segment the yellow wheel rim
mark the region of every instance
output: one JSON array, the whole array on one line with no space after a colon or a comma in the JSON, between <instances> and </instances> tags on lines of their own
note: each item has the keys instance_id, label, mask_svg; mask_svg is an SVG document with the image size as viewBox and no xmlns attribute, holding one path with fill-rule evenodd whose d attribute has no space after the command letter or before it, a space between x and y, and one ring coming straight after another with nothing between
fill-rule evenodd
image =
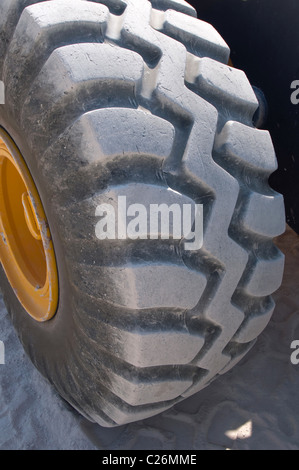
<instances>
[{"instance_id":1,"label":"yellow wheel rim","mask_svg":"<svg viewBox=\"0 0 299 470\"><path fill-rule=\"evenodd\" d=\"M29 315L39 322L50 320L55 315L58 303L58 279L55 255L49 227L38 192L25 162L16 146L7 134L1 129L0 137L0 257L3 268L10 283L18 299Z\"/></svg>"}]
</instances>

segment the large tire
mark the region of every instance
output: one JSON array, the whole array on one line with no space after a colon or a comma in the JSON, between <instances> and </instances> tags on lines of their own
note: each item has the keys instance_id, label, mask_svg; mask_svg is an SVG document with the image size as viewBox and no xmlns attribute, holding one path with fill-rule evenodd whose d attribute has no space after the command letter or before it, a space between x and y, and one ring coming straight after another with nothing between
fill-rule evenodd
<instances>
[{"instance_id":1,"label":"large tire","mask_svg":"<svg viewBox=\"0 0 299 470\"><path fill-rule=\"evenodd\" d=\"M283 198L268 186L268 177L276 168L276 159L269 133L254 128L252 120L258 106L255 95L243 72L228 66L229 48L211 25L197 20L195 10L183 0L105 0L96 2L75 0L2 0L0 6L0 75L6 86L6 104L0 107L0 124L11 137L24 157L37 187L50 226L59 274L59 304L55 317L44 323L31 318L21 305L1 269L1 285L8 310L25 349L40 372L50 380L62 396L86 417L104 426L115 426L153 416L207 386L217 375L226 372L247 353L269 321L274 307L271 295L281 284L284 259L271 240L285 230ZM187 251L183 240L98 240L95 233L95 210L98 205L109 200L116 204L117 196L126 196L130 203L198 203L204 206L204 245L199 251Z\"/></svg>"}]
</instances>

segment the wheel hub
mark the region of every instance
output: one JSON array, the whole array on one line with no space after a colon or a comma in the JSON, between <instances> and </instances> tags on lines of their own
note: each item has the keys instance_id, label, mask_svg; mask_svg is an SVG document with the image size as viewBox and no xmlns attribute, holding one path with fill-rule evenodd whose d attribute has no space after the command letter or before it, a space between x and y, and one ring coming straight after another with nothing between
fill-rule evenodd
<instances>
[{"instance_id":1,"label":"wheel hub","mask_svg":"<svg viewBox=\"0 0 299 470\"><path fill-rule=\"evenodd\" d=\"M39 322L50 320L55 315L58 302L58 279L55 255L50 233L44 210L34 182L26 164L16 146L6 133L1 130L0 136L0 259L7 277L18 299L29 315Z\"/></svg>"}]
</instances>

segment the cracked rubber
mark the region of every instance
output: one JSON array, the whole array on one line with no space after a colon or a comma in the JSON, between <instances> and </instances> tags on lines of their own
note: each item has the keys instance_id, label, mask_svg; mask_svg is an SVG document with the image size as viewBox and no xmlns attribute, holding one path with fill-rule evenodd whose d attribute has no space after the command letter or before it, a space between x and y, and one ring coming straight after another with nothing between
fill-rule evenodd
<instances>
[{"instance_id":1,"label":"cracked rubber","mask_svg":"<svg viewBox=\"0 0 299 470\"><path fill-rule=\"evenodd\" d=\"M275 306L271 295L281 284L284 259L272 240L285 231L283 198L269 187L268 178L276 168L276 159L269 133L254 127L252 121L258 105L255 94L243 72L228 66L229 48L212 26L197 19L195 10L183 0L107 0L103 1L59 0L46 1L2 0L0 7L0 76L6 85L6 105L0 107L0 123L17 143L30 169L42 199L50 226L58 264L60 294L58 311L54 319L43 324L35 322L21 308L2 271L1 284L6 304L24 347L35 365L69 403L90 420L109 427L147 418L163 411L207 386L211 381L231 368L247 353L269 321ZM108 201L116 204L118 196L126 196L129 204L204 204L204 245L198 252L185 250L183 240L97 240L95 232L97 206Z\"/></svg>"}]
</instances>

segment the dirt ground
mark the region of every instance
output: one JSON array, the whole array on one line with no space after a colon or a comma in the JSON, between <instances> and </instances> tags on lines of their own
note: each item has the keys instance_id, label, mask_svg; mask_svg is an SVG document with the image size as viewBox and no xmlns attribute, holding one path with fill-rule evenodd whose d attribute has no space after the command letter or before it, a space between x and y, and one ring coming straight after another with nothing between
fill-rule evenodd
<instances>
[{"instance_id":1,"label":"dirt ground","mask_svg":"<svg viewBox=\"0 0 299 470\"><path fill-rule=\"evenodd\" d=\"M140 449L149 450L189 450L232 449L240 450L269 449L299 450L299 366L291 363L291 343L299 338L299 237L289 227L286 232L278 241L279 246L286 256L286 265L283 283L280 289L275 295L277 306L272 319L249 354L232 370L204 390L159 416L140 422L113 429L105 429L90 423L76 413L60 398L49 384L36 370L25 355L10 322L7 312L0 297L0 340L5 344L5 365L0 365L0 449L75 450L91 449L122 450Z\"/></svg>"}]
</instances>

